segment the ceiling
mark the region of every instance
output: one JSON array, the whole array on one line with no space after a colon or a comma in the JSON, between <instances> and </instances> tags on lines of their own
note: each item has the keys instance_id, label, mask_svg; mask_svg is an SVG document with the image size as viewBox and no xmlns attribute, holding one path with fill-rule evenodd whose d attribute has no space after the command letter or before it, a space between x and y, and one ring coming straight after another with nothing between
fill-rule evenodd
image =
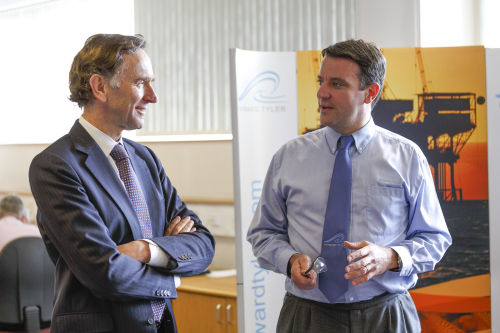
<instances>
[{"instance_id":1,"label":"ceiling","mask_svg":"<svg viewBox=\"0 0 500 333\"><path fill-rule=\"evenodd\" d=\"M52 0L0 0L0 12L17 8L36 4L44 2L51 1Z\"/></svg>"}]
</instances>

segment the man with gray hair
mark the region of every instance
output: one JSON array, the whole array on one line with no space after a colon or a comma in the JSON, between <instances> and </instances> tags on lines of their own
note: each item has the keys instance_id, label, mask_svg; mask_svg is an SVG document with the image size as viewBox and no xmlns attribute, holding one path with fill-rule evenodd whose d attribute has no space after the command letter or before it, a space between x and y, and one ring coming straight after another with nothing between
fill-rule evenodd
<instances>
[{"instance_id":1,"label":"man with gray hair","mask_svg":"<svg viewBox=\"0 0 500 333\"><path fill-rule=\"evenodd\" d=\"M30 225L23 201L17 194L8 194L1 199L0 204L0 251L10 242L18 238L27 237L40 237L40 233L38 229L35 225Z\"/></svg>"}]
</instances>

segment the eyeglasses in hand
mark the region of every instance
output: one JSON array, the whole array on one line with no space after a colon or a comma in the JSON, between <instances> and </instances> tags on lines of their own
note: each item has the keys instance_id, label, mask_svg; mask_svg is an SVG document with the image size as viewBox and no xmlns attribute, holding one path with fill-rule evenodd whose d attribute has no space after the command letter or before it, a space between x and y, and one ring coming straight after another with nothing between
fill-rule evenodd
<instances>
[{"instance_id":1,"label":"eyeglasses in hand","mask_svg":"<svg viewBox=\"0 0 500 333\"><path fill-rule=\"evenodd\" d=\"M318 274L322 273L327 271L327 266L325 260L320 256L318 256L311 265L308 270L303 273L302 274L302 275L307 276L310 271L312 270Z\"/></svg>"}]
</instances>

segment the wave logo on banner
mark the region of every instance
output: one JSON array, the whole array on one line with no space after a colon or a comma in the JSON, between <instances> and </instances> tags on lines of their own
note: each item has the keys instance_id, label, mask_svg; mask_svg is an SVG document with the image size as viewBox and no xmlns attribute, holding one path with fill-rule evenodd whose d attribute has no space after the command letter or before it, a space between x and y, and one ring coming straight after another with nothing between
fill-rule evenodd
<instances>
[{"instance_id":1,"label":"wave logo on banner","mask_svg":"<svg viewBox=\"0 0 500 333\"><path fill-rule=\"evenodd\" d=\"M258 102L263 103L286 103L285 95L277 96L273 96L280 84L280 76L276 73L272 71L264 71L253 78L239 97L239 101L241 101L248 95L252 95L251 92L253 93L253 99Z\"/></svg>"}]
</instances>

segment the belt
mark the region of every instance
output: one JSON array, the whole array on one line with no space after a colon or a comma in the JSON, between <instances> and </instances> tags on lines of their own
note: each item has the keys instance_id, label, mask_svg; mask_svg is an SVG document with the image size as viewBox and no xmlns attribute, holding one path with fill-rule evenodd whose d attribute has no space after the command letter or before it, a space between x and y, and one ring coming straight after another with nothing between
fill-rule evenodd
<instances>
[{"instance_id":1,"label":"belt","mask_svg":"<svg viewBox=\"0 0 500 333\"><path fill-rule=\"evenodd\" d=\"M362 301L353 303L336 303L334 304L319 302L312 300L299 297L287 292L287 296L292 297L299 298L302 300L317 306L324 307L322 308L333 310L360 310L372 307L388 301L402 294L397 294L386 292L380 295L376 296L369 300Z\"/></svg>"}]
</instances>

